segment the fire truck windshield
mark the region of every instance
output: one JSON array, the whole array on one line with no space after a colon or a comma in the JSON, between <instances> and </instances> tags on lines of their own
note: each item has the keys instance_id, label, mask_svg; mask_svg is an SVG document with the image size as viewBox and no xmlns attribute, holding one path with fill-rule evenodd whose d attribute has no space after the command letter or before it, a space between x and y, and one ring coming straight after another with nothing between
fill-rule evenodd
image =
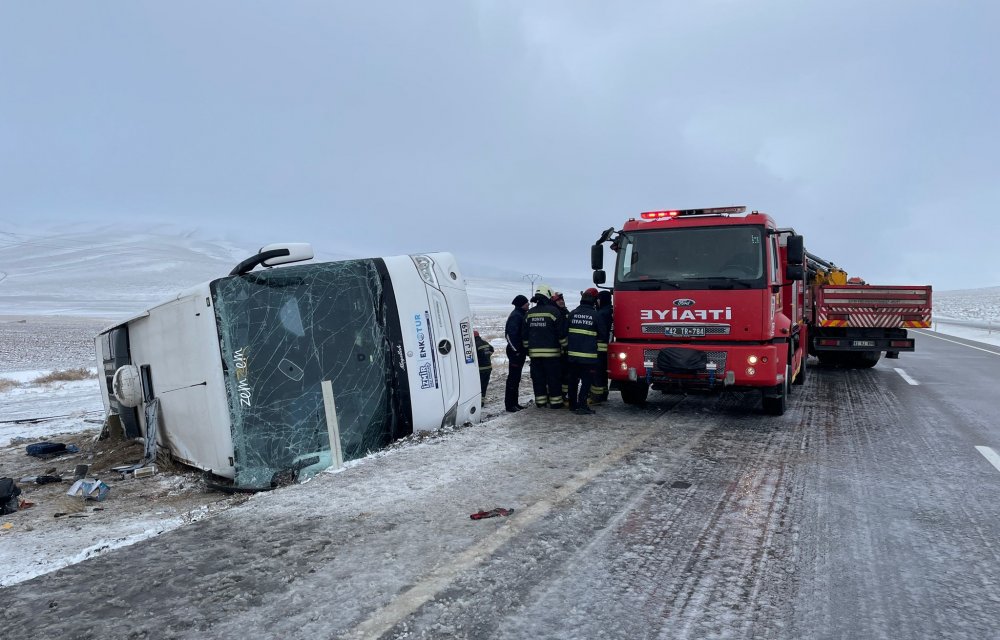
<instances>
[{"instance_id":1,"label":"fire truck windshield","mask_svg":"<svg viewBox=\"0 0 1000 640\"><path fill-rule=\"evenodd\" d=\"M642 283L666 283L675 288L706 288L706 281L719 281L718 286L732 287L733 282L748 288L763 288L765 284L763 241L764 229L759 226L727 226L713 227L687 227L668 229L653 229L624 233L619 237L617 252L616 288L631 289L645 288Z\"/></svg>"}]
</instances>

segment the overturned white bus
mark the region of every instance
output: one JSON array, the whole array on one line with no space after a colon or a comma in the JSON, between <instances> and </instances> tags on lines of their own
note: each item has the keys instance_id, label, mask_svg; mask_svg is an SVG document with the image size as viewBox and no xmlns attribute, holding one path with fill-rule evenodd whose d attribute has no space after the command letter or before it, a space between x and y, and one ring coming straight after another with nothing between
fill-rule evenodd
<instances>
[{"instance_id":1,"label":"overturned white bus","mask_svg":"<svg viewBox=\"0 0 1000 640\"><path fill-rule=\"evenodd\" d=\"M188 289L170 300L106 330L96 337L97 357L104 371L102 393L107 414L117 414L127 437L153 436L178 461L232 480L234 489L266 489L285 478L303 479L337 461L361 457L415 431L480 420L480 386L466 285L453 255L445 253L314 263L251 271L258 263L268 267L312 258L309 245L270 245L226 276ZM160 428L147 434L150 421Z\"/></svg>"}]
</instances>

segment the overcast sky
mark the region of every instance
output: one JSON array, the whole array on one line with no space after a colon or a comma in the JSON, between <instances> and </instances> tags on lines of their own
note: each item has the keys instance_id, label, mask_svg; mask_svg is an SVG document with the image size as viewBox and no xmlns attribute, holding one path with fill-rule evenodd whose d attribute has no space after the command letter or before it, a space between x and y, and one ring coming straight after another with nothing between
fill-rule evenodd
<instances>
[{"instance_id":1,"label":"overcast sky","mask_svg":"<svg viewBox=\"0 0 1000 640\"><path fill-rule=\"evenodd\" d=\"M466 261L552 275L589 277L589 245L603 229L648 209L746 204L805 234L808 248L874 283L931 283L941 289L1000 285L1000 178L996 159L1000 146L1000 5L995 2L921 1L692 0L653 2L266 2L28 2L0 0L0 232L8 222L171 220L256 245L281 240L308 240L323 249L373 255L449 249Z\"/></svg>"}]
</instances>

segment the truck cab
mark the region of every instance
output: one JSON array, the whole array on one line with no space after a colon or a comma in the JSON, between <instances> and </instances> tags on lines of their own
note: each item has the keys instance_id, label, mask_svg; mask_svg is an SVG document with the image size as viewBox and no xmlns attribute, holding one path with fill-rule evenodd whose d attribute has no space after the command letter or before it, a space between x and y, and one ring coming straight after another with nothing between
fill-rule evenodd
<instances>
[{"instance_id":1,"label":"truck cab","mask_svg":"<svg viewBox=\"0 0 1000 640\"><path fill-rule=\"evenodd\" d=\"M767 413L783 414L791 384L804 376L806 328L803 318L803 239L790 229L780 229L768 215L756 212L747 214L745 206L707 209L649 211L627 221L620 231L607 230L591 253L596 283L603 285L607 278L603 268L603 242L609 242L617 257L614 268L614 335L608 351L609 378L627 404L644 403L650 388L664 390L761 390Z\"/></svg>"}]
</instances>

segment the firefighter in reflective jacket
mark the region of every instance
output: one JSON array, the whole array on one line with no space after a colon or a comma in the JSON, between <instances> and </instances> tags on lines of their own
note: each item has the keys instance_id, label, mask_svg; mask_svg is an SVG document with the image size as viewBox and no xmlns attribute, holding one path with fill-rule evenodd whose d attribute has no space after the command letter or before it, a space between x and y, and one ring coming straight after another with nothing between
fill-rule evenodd
<instances>
[{"instance_id":1,"label":"firefighter in reflective jacket","mask_svg":"<svg viewBox=\"0 0 1000 640\"><path fill-rule=\"evenodd\" d=\"M608 337L608 330L604 320L595 307L598 292L594 287L581 292L581 304L569 314L569 318L567 351L570 371L569 382L569 395L571 406L575 413L584 415L595 413L588 407L587 400L598 364L598 346L600 342L607 343Z\"/></svg>"},{"instance_id":2,"label":"firefighter in reflective jacket","mask_svg":"<svg viewBox=\"0 0 1000 640\"><path fill-rule=\"evenodd\" d=\"M474 335L481 382L482 401L485 402L486 398L486 391L490 380L492 369L492 355L494 352L494 348L480 336L479 331L474 331Z\"/></svg>"},{"instance_id":3,"label":"firefighter in reflective jacket","mask_svg":"<svg viewBox=\"0 0 1000 640\"><path fill-rule=\"evenodd\" d=\"M590 404L598 404L604 402L608 399L608 361L607 356L608 344L613 328L612 320L613 316L612 295L611 291L601 290L598 295L597 313L603 318L608 331L608 338L598 343L598 362L593 383L590 390Z\"/></svg>"},{"instance_id":4,"label":"firefighter in reflective jacket","mask_svg":"<svg viewBox=\"0 0 1000 640\"><path fill-rule=\"evenodd\" d=\"M548 285L540 284L531 300L536 304L526 314L523 334L525 347L531 360L530 371L536 407L561 409L563 405L561 387L560 358L563 347L567 345L567 326L555 304L551 301L552 290Z\"/></svg>"},{"instance_id":5,"label":"firefighter in reflective jacket","mask_svg":"<svg viewBox=\"0 0 1000 640\"><path fill-rule=\"evenodd\" d=\"M560 374L561 392L563 401L568 406L572 405L571 399L568 392L569 386L569 369L565 345L560 358ZM553 303L558 309L560 313L560 321L568 325L569 312L564 296L562 292L554 291L551 299Z\"/></svg>"}]
</instances>

